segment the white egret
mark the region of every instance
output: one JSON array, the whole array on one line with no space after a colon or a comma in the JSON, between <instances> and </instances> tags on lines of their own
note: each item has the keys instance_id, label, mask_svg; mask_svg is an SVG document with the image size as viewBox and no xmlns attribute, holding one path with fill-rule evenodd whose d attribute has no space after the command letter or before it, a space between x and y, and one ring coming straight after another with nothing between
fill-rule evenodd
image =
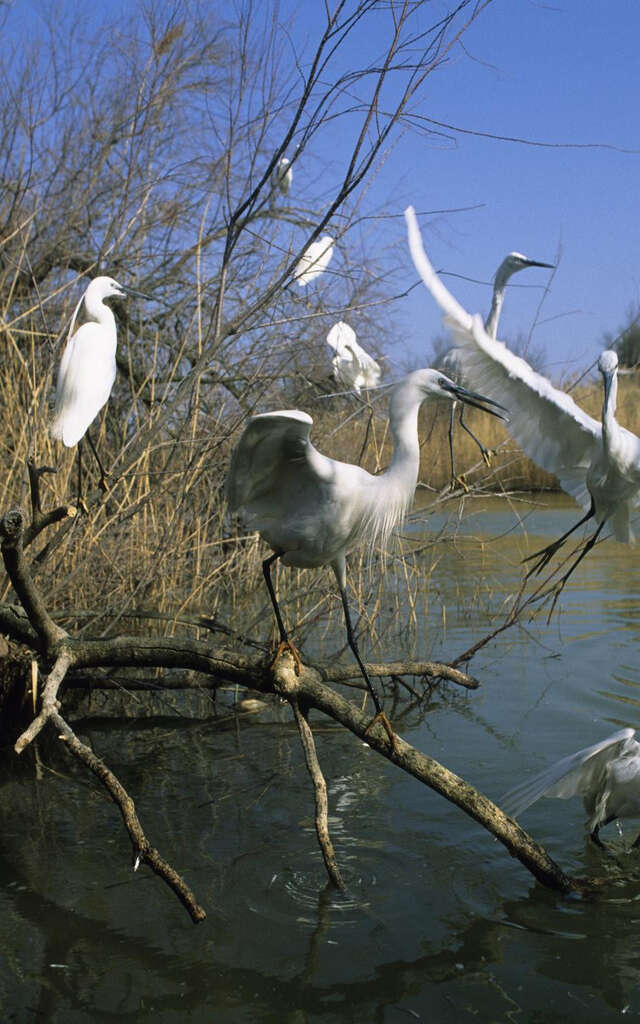
<instances>
[{"instance_id":1,"label":"white egret","mask_svg":"<svg viewBox=\"0 0 640 1024\"><path fill-rule=\"evenodd\" d=\"M293 272L293 277L300 287L305 287L325 271L332 257L334 248L334 239L330 236L326 235L309 245L302 255Z\"/></svg>"},{"instance_id":2,"label":"white egret","mask_svg":"<svg viewBox=\"0 0 640 1024\"><path fill-rule=\"evenodd\" d=\"M494 276L491 307L485 322L485 330L492 339L496 340L499 320L504 301L505 292L508 281L515 273L530 267L539 267L553 269L553 265L531 259L517 252L510 252L500 264ZM455 403L450 412L449 440L452 480L452 486L457 480L455 469L453 441L454 423L456 408ZM464 421L464 405L460 409L459 423L462 427L472 438L478 446L485 462L489 465L489 451L470 429ZM457 359L454 351L448 363L454 372L457 368Z\"/></svg>"},{"instance_id":3,"label":"white egret","mask_svg":"<svg viewBox=\"0 0 640 1024\"><path fill-rule=\"evenodd\" d=\"M515 818L542 796L566 799L578 795L583 797L591 838L598 846L603 846L598 834L600 828L621 817L636 817L640 815L640 743L636 742L634 729L625 728L597 743L564 758L533 778L512 789L499 800L498 804L505 814ZM634 845L640 842L639 836Z\"/></svg>"},{"instance_id":4,"label":"white egret","mask_svg":"<svg viewBox=\"0 0 640 1024\"><path fill-rule=\"evenodd\" d=\"M530 572L540 571L579 526L594 518L597 526L577 558L559 581L559 593L578 563L594 545L605 523L610 523L617 541L632 542L634 538L631 521L640 504L640 438L620 426L615 419L618 357L614 351L605 350L597 363L604 382L604 397L601 423L584 412L569 395L559 390L501 343L489 337L479 316L472 317L454 299L436 275L424 252L414 212L410 207L406 212L411 254L422 279L445 314L445 322L452 331L465 377L491 397L505 402L509 409L509 430L526 454L546 470L557 475L563 489L585 509L585 515L557 540L528 557L536 560Z\"/></svg>"},{"instance_id":5,"label":"white egret","mask_svg":"<svg viewBox=\"0 0 640 1024\"><path fill-rule=\"evenodd\" d=\"M286 157L282 156L279 160L274 169L271 176L271 184L274 192L277 188L284 196L290 191L292 185L293 173L290 160Z\"/></svg>"},{"instance_id":6,"label":"white egret","mask_svg":"<svg viewBox=\"0 0 640 1024\"><path fill-rule=\"evenodd\" d=\"M326 340L335 353L332 359L332 363L334 376L337 381L354 390L359 394L362 387L367 388L374 387L378 384L381 374L380 365L357 343L355 331L345 322L339 321L330 329Z\"/></svg>"},{"instance_id":7,"label":"white egret","mask_svg":"<svg viewBox=\"0 0 640 1024\"><path fill-rule=\"evenodd\" d=\"M331 565L337 581L343 605L348 641L373 700L377 718L381 718L393 744L393 734L362 661L353 632L346 590L346 554L364 541L384 546L394 526L402 520L413 498L419 471L418 410L426 398L458 399L501 417L504 407L458 385L436 370L424 369L409 374L392 391L389 410L389 423L394 449L389 468L381 475L373 475L360 467L332 459L320 453L309 440L312 418L303 411L285 410L252 416L233 454L226 482L227 501L232 512L240 512L247 527L258 531L274 553L263 561L263 572L281 637L276 659L286 646L291 650L298 666L300 657L288 638L273 587L269 568L279 558L284 565L307 568Z\"/></svg>"},{"instance_id":8,"label":"white egret","mask_svg":"<svg viewBox=\"0 0 640 1024\"><path fill-rule=\"evenodd\" d=\"M116 376L116 356L117 334L114 314L104 300L110 297L124 297L128 294L139 295L107 276L100 276L92 280L74 310L66 346L58 369L55 408L50 428L53 437L62 441L66 447L78 446L78 503L83 506L81 487L81 440L86 435L100 470L100 487L106 489L106 475L88 429L109 398ZM83 303L87 320L73 333L78 314Z\"/></svg>"}]
</instances>

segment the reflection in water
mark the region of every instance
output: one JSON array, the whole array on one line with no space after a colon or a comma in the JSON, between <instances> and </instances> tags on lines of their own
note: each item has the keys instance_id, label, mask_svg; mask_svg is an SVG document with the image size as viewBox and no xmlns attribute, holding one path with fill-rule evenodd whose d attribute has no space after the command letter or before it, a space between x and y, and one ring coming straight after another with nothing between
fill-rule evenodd
<instances>
[{"instance_id":1,"label":"reflection in water","mask_svg":"<svg viewBox=\"0 0 640 1024\"><path fill-rule=\"evenodd\" d=\"M0 980L3 1019L65 1021L285 1022L506 1021L607 1020L640 1013L640 853L627 850L633 833L612 841L615 858L603 857L585 838L581 801L545 801L528 811L527 827L571 874L610 878L605 897L588 902L561 898L537 885L485 832L446 802L381 761L356 739L316 719L318 754L328 781L331 832L349 891L344 896L328 889L313 831L313 797L289 710L275 703L255 715L199 722L82 723L82 735L112 764L134 796L150 840L182 871L210 913L207 922L194 928L176 903L145 870L132 874L129 847L113 806L65 760L42 744L43 775L38 779L26 759L19 776L6 766L0 790L2 812L0 941L5 954ZM399 703L392 718L406 738L495 797L564 755L624 726L640 727L640 563L636 551L607 541L596 548L570 581L551 626L533 620L494 640L472 663L483 686L475 693L440 687L422 707ZM554 500L525 520L527 539L506 502L466 501L455 542L449 540L406 629L399 623L381 630L385 655L408 653L451 659L487 629L520 580L520 558L571 523L576 511L568 502ZM332 650L336 643L329 629L323 641ZM420 541L417 519L407 530Z\"/></svg>"}]
</instances>

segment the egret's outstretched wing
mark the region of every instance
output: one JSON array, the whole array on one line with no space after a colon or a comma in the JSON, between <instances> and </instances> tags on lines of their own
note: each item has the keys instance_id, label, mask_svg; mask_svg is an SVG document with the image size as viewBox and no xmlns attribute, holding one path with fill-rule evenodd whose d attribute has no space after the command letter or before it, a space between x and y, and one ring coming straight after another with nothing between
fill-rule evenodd
<instances>
[{"instance_id":1,"label":"egret's outstretched wing","mask_svg":"<svg viewBox=\"0 0 640 1024\"><path fill-rule=\"evenodd\" d=\"M628 741L634 737L635 731L630 728L625 728L597 743L562 759L539 774L507 792L497 803L506 814L514 818L543 796L561 798L567 798L577 795L586 796L592 794L599 778L605 770L607 763L620 754Z\"/></svg>"},{"instance_id":2,"label":"egret's outstretched wing","mask_svg":"<svg viewBox=\"0 0 640 1024\"><path fill-rule=\"evenodd\" d=\"M410 251L417 270L445 315L445 323L451 329L456 348L455 354L466 380L488 397L501 402L509 411L509 430L528 456L545 469L557 475L564 490L571 495L585 508L589 508L590 500L586 485L586 473L601 442L601 425L581 409L570 396L556 388L543 376L535 372L525 360L515 355L501 342L492 339L486 332L479 316L472 317L453 298L437 276L424 252L414 212L410 207L405 213L408 226Z\"/></svg>"},{"instance_id":3,"label":"egret's outstretched wing","mask_svg":"<svg viewBox=\"0 0 640 1024\"><path fill-rule=\"evenodd\" d=\"M304 412L296 410L283 410L258 415L251 418L232 456L226 482L226 495L231 510L236 511L277 488L286 476L292 462L304 467L315 452L309 440L312 418Z\"/></svg>"},{"instance_id":4,"label":"egret's outstretched wing","mask_svg":"<svg viewBox=\"0 0 640 1024\"><path fill-rule=\"evenodd\" d=\"M99 324L88 323L81 326L68 342L60 364L57 382L55 411L51 426L52 436L62 440L67 448L77 444L109 398L116 376L115 354L102 338L103 330Z\"/></svg>"}]
</instances>

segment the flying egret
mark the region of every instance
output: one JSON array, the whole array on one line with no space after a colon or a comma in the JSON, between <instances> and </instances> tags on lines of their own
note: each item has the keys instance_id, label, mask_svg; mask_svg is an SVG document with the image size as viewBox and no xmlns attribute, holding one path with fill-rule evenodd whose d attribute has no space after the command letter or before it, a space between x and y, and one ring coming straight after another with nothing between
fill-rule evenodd
<instances>
[{"instance_id":1,"label":"flying egret","mask_svg":"<svg viewBox=\"0 0 640 1024\"><path fill-rule=\"evenodd\" d=\"M375 387L379 382L381 371L379 364L358 344L354 330L346 322L339 321L330 329L326 341L335 352L332 362L334 376L337 381L354 390L359 394L362 387L366 388Z\"/></svg>"},{"instance_id":2,"label":"flying egret","mask_svg":"<svg viewBox=\"0 0 640 1024\"><path fill-rule=\"evenodd\" d=\"M277 189L285 196L291 189L293 174L291 166L291 161L283 155L279 160L274 169L271 176L271 183L273 191Z\"/></svg>"},{"instance_id":3,"label":"flying egret","mask_svg":"<svg viewBox=\"0 0 640 1024\"><path fill-rule=\"evenodd\" d=\"M406 212L411 254L422 279L445 314L445 322L452 331L457 347L456 352L466 378L493 398L506 402L509 408L509 430L526 454L545 469L557 475L563 489L586 510L584 516L556 541L531 555L526 561L536 559L529 574L541 570L575 530L594 517L597 527L569 569L558 581L560 591L579 562L595 544L605 523L609 523L618 542L634 541L631 519L640 504L640 438L619 425L615 418L618 358L615 352L605 349L597 364L605 384L601 424L584 412L569 395L552 386L546 378L532 369L525 360L513 354L504 344L489 337L479 316L472 317L454 299L436 275L424 252L414 211L410 207Z\"/></svg>"},{"instance_id":4,"label":"flying egret","mask_svg":"<svg viewBox=\"0 0 640 1024\"><path fill-rule=\"evenodd\" d=\"M508 281L515 273L530 267L539 267L553 269L553 264L533 260L515 251L508 254L500 264L494 276L492 299L490 310L485 322L485 330L492 339L496 340L499 320L504 301L505 292ZM455 414L457 407L455 403L451 408L449 432L449 440L452 480L452 486L457 480L455 469L453 439ZM489 452L482 442L477 438L464 421L464 405L460 409L459 423L462 427L472 438L478 446L485 462L489 466ZM448 365L455 371L457 362L456 355L454 351L448 361Z\"/></svg>"},{"instance_id":5,"label":"flying egret","mask_svg":"<svg viewBox=\"0 0 640 1024\"><path fill-rule=\"evenodd\" d=\"M604 847L598 833L600 828L621 817L636 817L640 815L640 745L635 738L635 729L625 728L597 743L564 758L541 773L506 793L498 803L505 814L515 818L542 796L566 799L580 794L583 798L591 839L599 846ZM640 843L640 835L633 845Z\"/></svg>"},{"instance_id":6,"label":"flying egret","mask_svg":"<svg viewBox=\"0 0 640 1024\"><path fill-rule=\"evenodd\" d=\"M309 245L303 253L294 270L293 277L300 287L304 287L323 273L332 258L334 246L334 239L330 236L326 235Z\"/></svg>"},{"instance_id":7,"label":"flying egret","mask_svg":"<svg viewBox=\"0 0 640 1024\"><path fill-rule=\"evenodd\" d=\"M372 546L378 542L384 547L393 528L402 520L412 501L419 471L418 410L426 398L458 399L499 417L506 411L498 404L456 384L435 369L422 369L409 374L392 390L389 409L389 425L394 447L390 467L381 475L373 475L357 465L341 462L321 454L308 439L313 418L299 410L276 411L251 417L231 459L226 484L227 501L232 512L241 512L247 528L257 530L274 552L263 561L263 572L281 638L276 660L284 648L290 648L299 671L299 655L287 636L269 572L277 558L285 565L308 569L330 564L337 581L343 605L348 640L376 709L375 721L380 718L393 745L393 733L368 676L353 633L346 590L346 554L365 540Z\"/></svg>"},{"instance_id":8,"label":"flying egret","mask_svg":"<svg viewBox=\"0 0 640 1024\"><path fill-rule=\"evenodd\" d=\"M67 343L58 369L55 407L50 429L53 437L62 441L66 447L78 446L78 504L84 505L81 488L81 441L86 435L100 470L100 486L106 490L106 475L88 429L109 398L116 376L116 357L117 335L114 314L104 300L110 297L124 297L128 294L146 297L123 286L109 276L99 276L92 280L75 308L70 325ZM73 333L76 320L83 302L87 320Z\"/></svg>"}]
</instances>

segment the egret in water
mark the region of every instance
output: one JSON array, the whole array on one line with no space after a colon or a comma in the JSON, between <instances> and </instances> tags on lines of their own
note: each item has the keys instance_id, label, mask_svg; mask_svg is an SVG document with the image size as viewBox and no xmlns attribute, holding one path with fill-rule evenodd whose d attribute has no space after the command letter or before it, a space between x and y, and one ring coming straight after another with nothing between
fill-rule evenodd
<instances>
[{"instance_id":1,"label":"egret in water","mask_svg":"<svg viewBox=\"0 0 640 1024\"><path fill-rule=\"evenodd\" d=\"M304 252L294 270L293 276L300 287L305 287L325 271L332 257L334 248L334 241L331 236L325 235L318 240L310 244Z\"/></svg>"},{"instance_id":2,"label":"egret in water","mask_svg":"<svg viewBox=\"0 0 640 1024\"><path fill-rule=\"evenodd\" d=\"M273 191L278 190L284 195L288 194L292 185L293 173L290 160L283 155L279 160L274 169L271 176L271 183Z\"/></svg>"},{"instance_id":3,"label":"egret in water","mask_svg":"<svg viewBox=\"0 0 640 1024\"><path fill-rule=\"evenodd\" d=\"M472 317L454 299L436 275L424 252L414 212L410 207L406 212L411 253L418 272L445 314L445 322L452 331L457 348L456 352L466 378L493 398L505 402L509 409L509 431L532 460L558 477L562 487L587 511L561 538L525 559L535 561L530 573L541 570L575 530L593 518L597 524L594 533L583 546L578 557L558 582L558 594L580 561L595 544L605 524L610 523L617 541L630 542L634 540L631 520L640 505L640 438L620 426L615 419L618 359L615 351L605 350L597 363L605 385L601 424L581 409L569 395L556 388L542 375L534 371L525 360L513 354L504 344L489 337L479 316Z\"/></svg>"},{"instance_id":4,"label":"egret in water","mask_svg":"<svg viewBox=\"0 0 640 1024\"><path fill-rule=\"evenodd\" d=\"M100 487L106 490L106 475L89 432L89 427L109 398L116 376L116 357L117 335L114 314L104 300L110 297L124 297L129 294L145 297L122 286L109 276L100 276L92 280L75 308L69 330L69 336L58 370L54 416L50 428L53 437L62 441L66 447L78 446L78 503L83 507L81 443L85 433L100 470ZM73 333L78 314L83 303L87 320Z\"/></svg>"},{"instance_id":5,"label":"egret in water","mask_svg":"<svg viewBox=\"0 0 640 1024\"><path fill-rule=\"evenodd\" d=\"M263 561L263 571L281 639L276 660L284 648L290 648L299 672L300 657L288 638L271 579L270 568L278 558L284 565L307 568L331 565L337 581L343 606L348 641L377 711L373 721L381 720L393 745L393 732L379 702L361 658L352 627L346 589L346 554L362 542L385 546L392 529L402 520L413 498L419 471L418 410L426 398L458 399L502 418L504 407L458 385L436 370L424 369L412 373L395 386L390 399L389 423L394 449L389 469L375 476L358 466L341 462L321 454L310 441L311 416L299 410L286 410L256 415L250 419L232 457L225 487L230 510L241 513L248 528L257 530L274 552Z\"/></svg>"},{"instance_id":6,"label":"egret in water","mask_svg":"<svg viewBox=\"0 0 640 1024\"><path fill-rule=\"evenodd\" d=\"M504 301L505 292L508 281L515 273L530 267L539 267L553 269L552 264L531 259L517 252L510 252L499 265L494 278L491 308L485 322L485 330L492 339L496 340L499 320ZM451 410L449 432L449 440L452 480L452 487L458 480L455 469L453 440L455 415L457 406L454 402ZM460 409L459 422L463 429L471 436L478 446L485 462L489 465L489 451L470 429L464 421L464 405ZM454 351L448 361L448 365L455 371L458 361Z\"/></svg>"},{"instance_id":7,"label":"egret in water","mask_svg":"<svg viewBox=\"0 0 640 1024\"><path fill-rule=\"evenodd\" d=\"M619 818L640 816L640 744L636 741L634 729L626 728L618 731L606 739L566 757L536 776L506 793L498 803L505 814L515 818L542 796L566 799L578 795L583 797L591 838L598 846L603 846L598 834L600 828ZM640 835L633 845L640 843Z\"/></svg>"},{"instance_id":8,"label":"egret in water","mask_svg":"<svg viewBox=\"0 0 640 1024\"><path fill-rule=\"evenodd\" d=\"M334 377L337 381L354 390L359 394L361 389L375 387L379 382L381 371L379 364L357 343L355 331L345 322L340 321L331 328L327 336L327 342L335 353L332 359Z\"/></svg>"}]
</instances>

